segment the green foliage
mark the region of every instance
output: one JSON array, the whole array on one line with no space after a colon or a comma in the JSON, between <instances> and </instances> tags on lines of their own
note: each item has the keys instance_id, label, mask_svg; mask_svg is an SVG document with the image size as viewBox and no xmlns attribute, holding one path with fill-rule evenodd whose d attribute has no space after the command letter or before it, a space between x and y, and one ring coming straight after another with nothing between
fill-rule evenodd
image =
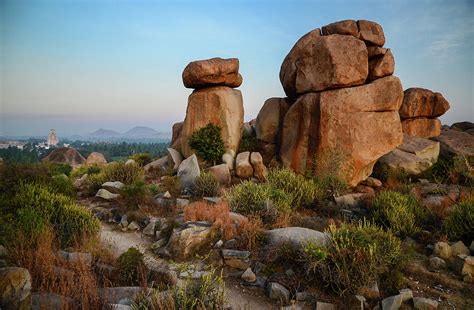
<instances>
[{"instance_id":1,"label":"green foliage","mask_svg":"<svg viewBox=\"0 0 474 310\"><path fill-rule=\"evenodd\" d=\"M72 167L68 165L51 162L46 162L48 163L44 163L48 168L52 175L58 175L63 174L67 176L69 176L72 170Z\"/></svg>"},{"instance_id":2,"label":"green foliage","mask_svg":"<svg viewBox=\"0 0 474 310\"><path fill-rule=\"evenodd\" d=\"M449 214L444 223L445 230L451 240L462 240L468 244L474 239L474 198L470 198L470 199L460 202L453 206Z\"/></svg>"},{"instance_id":3,"label":"green foliage","mask_svg":"<svg viewBox=\"0 0 474 310\"><path fill-rule=\"evenodd\" d=\"M303 256L308 268L309 273L318 273L330 288L341 295L348 293L356 294L360 288L369 286L382 279L386 280L388 276L393 274L393 270L397 270L401 260L401 242L390 231L386 231L370 223L360 223L355 225L343 224L339 229L332 225L328 231L331 241L329 247L326 249L311 245L306 245L303 250Z\"/></svg>"},{"instance_id":4,"label":"green foliage","mask_svg":"<svg viewBox=\"0 0 474 310\"><path fill-rule=\"evenodd\" d=\"M179 177L175 176L169 176L165 178L164 178L160 184L159 183L160 191L164 192L168 191L173 197L178 197L181 193L181 183Z\"/></svg>"},{"instance_id":5,"label":"green foliage","mask_svg":"<svg viewBox=\"0 0 474 310\"><path fill-rule=\"evenodd\" d=\"M50 182L53 175L49 169L49 166L43 163L38 163L34 164L8 164L0 166L0 192L8 195L9 196L13 196L18 188L22 182L32 182L46 184Z\"/></svg>"},{"instance_id":6,"label":"green foliage","mask_svg":"<svg viewBox=\"0 0 474 310\"><path fill-rule=\"evenodd\" d=\"M383 191L378 194L372 204L374 220L387 228L391 228L396 233L402 236L413 235L420 231L419 225L427 214L425 210L418 202L415 198L410 195L392 191Z\"/></svg>"},{"instance_id":7,"label":"green foliage","mask_svg":"<svg viewBox=\"0 0 474 310\"><path fill-rule=\"evenodd\" d=\"M120 181L126 185L130 185L138 182L144 180L144 171L139 165L135 163L129 164L120 161L110 163L104 167L100 173L94 174L88 177L87 180L89 187L92 191L96 191L100 188L103 183L110 181Z\"/></svg>"},{"instance_id":8,"label":"green foliage","mask_svg":"<svg viewBox=\"0 0 474 310\"><path fill-rule=\"evenodd\" d=\"M308 205L312 203L318 195L319 188L317 186L312 180L307 179L303 176L295 173L291 170L287 168L281 169L270 169L268 176L268 182L269 186L276 189L280 189L292 197L291 204L295 207L302 205Z\"/></svg>"},{"instance_id":9,"label":"green foliage","mask_svg":"<svg viewBox=\"0 0 474 310\"><path fill-rule=\"evenodd\" d=\"M189 140L189 145L194 151L195 149L197 155L204 160L210 163L214 163L215 164L221 161L222 156L225 151L224 147L224 143L221 136L221 128L218 126L211 123L199 129L193 133Z\"/></svg>"},{"instance_id":10,"label":"green foliage","mask_svg":"<svg viewBox=\"0 0 474 310\"><path fill-rule=\"evenodd\" d=\"M218 195L219 188L219 184L214 175L210 172L202 172L198 178L197 178L195 183L193 187L193 194L198 197L214 197Z\"/></svg>"},{"instance_id":11,"label":"green foliage","mask_svg":"<svg viewBox=\"0 0 474 310\"><path fill-rule=\"evenodd\" d=\"M151 154L147 153L138 153L130 156L129 155L129 159L133 159L138 165L142 167L151 162L152 161L152 157Z\"/></svg>"},{"instance_id":12,"label":"green foliage","mask_svg":"<svg viewBox=\"0 0 474 310\"><path fill-rule=\"evenodd\" d=\"M34 233L38 232L44 223L48 223L52 225L57 236L63 246L70 246L83 237L88 237L96 235L100 229L100 221L87 209L77 206L72 198L52 192L47 186L40 184L22 184L13 200L15 205L18 206L17 213L19 222L18 226L19 228L31 226L30 235L33 239L35 237Z\"/></svg>"},{"instance_id":13,"label":"green foliage","mask_svg":"<svg viewBox=\"0 0 474 310\"><path fill-rule=\"evenodd\" d=\"M140 285L142 281L146 276L146 267L144 261L144 256L138 249L134 247L130 247L128 250L120 255L117 261L119 276L120 283L123 285L135 286Z\"/></svg>"},{"instance_id":14,"label":"green foliage","mask_svg":"<svg viewBox=\"0 0 474 310\"><path fill-rule=\"evenodd\" d=\"M139 180L131 184L126 185L121 189L120 193L125 204L129 209L137 209L141 203L144 203L151 200L151 195L149 189L143 180Z\"/></svg>"},{"instance_id":15,"label":"green foliage","mask_svg":"<svg viewBox=\"0 0 474 310\"><path fill-rule=\"evenodd\" d=\"M261 184L246 180L235 186L231 190L229 199L232 210L246 215L275 216L279 214L291 212L292 207L292 203L294 200L294 196L278 188L273 187L268 184Z\"/></svg>"},{"instance_id":16,"label":"green foliage","mask_svg":"<svg viewBox=\"0 0 474 310\"><path fill-rule=\"evenodd\" d=\"M209 273L201 275L199 279L196 280L189 278L185 280L184 284L174 289L175 309L187 309L191 310L198 309L221 309L224 304L225 291L224 282L222 278L222 273L217 275L216 274L215 270L211 270Z\"/></svg>"},{"instance_id":17,"label":"green foliage","mask_svg":"<svg viewBox=\"0 0 474 310\"><path fill-rule=\"evenodd\" d=\"M313 181L316 185L317 190L316 191L316 200L321 200L330 198L333 196L337 196L339 195L348 188L348 184L345 181L334 175L325 175L323 176L317 176L313 177Z\"/></svg>"},{"instance_id":18,"label":"green foliage","mask_svg":"<svg viewBox=\"0 0 474 310\"><path fill-rule=\"evenodd\" d=\"M255 135L244 134L241 139L238 153L249 151L250 152L254 152L259 151L259 142Z\"/></svg>"},{"instance_id":19,"label":"green foliage","mask_svg":"<svg viewBox=\"0 0 474 310\"><path fill-rule=\"evenodd\" d=\"M60 174L52 177L51 184L50 182L50 187L53 192L61 194L72 197L75 197L76 193L76 192L75 188L71 179L64 174Z\"/></svg>"},{"instance_id":20,"label":"green foliage","mask_svg":"<svg viewBox=\"0 0 474 310\"><path fill-rule=\"evenodd\" d=\"M71 176L72 177L74 178L81 177L85 174L89 174L87 175L89 176L100 173L102 169L100 166L96 165L82 165L72 171Z\"/></svg>"},{"instance_id":21,"label":"green foliage","mask_svg":"<svg viewBox=\"0 0 474 310\"><path fill-rule=\"evenodd\" d=\"M433 166L423 173L423 177L433 182L441 184L451 183L469 186L474 186L474 168L473 170L474 163L472 159L470 160L462 155L458 155L448 159L444 158L440 158Z\"/></svg>"}]
</instances>

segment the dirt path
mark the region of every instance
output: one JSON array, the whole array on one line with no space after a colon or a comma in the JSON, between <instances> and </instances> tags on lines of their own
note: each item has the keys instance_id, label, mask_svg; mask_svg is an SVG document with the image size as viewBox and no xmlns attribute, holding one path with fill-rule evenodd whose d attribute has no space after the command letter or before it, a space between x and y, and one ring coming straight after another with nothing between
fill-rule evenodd
<instances>
[{"instance_id":1,"label":"dirt path","mask_svg":"<svg viewBox=\"0 0 474 310\"><path fill-rule=\"evenodd\" d=\"M240 310L260 310L279 309L269 298L265 296L264 292L260 289L248 288L241 286L237 280L227 278L225 282L226 295L228 304L232 306L233 309ZM101 231L101 239L109 245L113 253L117 256L124 252L131 247L136 247L143 253L145 253L145 262L156 262L157 260L153 255L147 251L148 248L153 241L139 232L123 232L115 228L115 226L103 223Z\"/></svg>"}]
</instances>

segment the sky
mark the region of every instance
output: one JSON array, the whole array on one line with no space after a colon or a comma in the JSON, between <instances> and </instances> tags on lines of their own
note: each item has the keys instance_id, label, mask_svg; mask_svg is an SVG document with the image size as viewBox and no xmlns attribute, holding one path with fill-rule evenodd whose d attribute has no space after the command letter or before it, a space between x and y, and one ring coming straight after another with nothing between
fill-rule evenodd
<instances>
[{"instance_id":1,"label":"sky","mask_svg":"<svg viewBox=\"0 0 474 310\"><path fill-rule=\"evenodd\" d=\"M111 129L123 132L136 125L148 126L160 131L169 132L173 123L184 120L188 98L192 90L183 86L181 75L184 68L190 61L215 57L237 57L240 61L240 71L244 80L240 89L244 98L245 120L254 119L267 97L285 97L279 78L280 66L285 56L300 37L311 30L338 20L349 19L366 19L378 22L384 29L387 47L391 48L396 61L395 74L400 77L404 88L421 87L442 93L451 105L451 109L440 119L446 124L464 120L474 121L473 69L474 57L474 0L424 1L419 0L403 1L216 1L114 1L110 0L80 1L76 0L44 1L0 0L0 135L46 135L50 128L55 128L60 136L89 133L99 128Z\"/></svg>"}]
</instances>

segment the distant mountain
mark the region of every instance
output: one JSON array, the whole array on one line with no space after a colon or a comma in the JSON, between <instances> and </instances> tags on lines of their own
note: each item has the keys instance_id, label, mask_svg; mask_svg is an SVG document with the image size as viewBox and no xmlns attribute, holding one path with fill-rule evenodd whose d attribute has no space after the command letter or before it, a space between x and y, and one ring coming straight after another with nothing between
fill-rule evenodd
<instances>
[{"instance_id":1,"label":"distant mountain","mask_svg":"<svg viewBox=\"0 0 474 310\"><path fill-rule=\"evenodd\" d=\"M93 137L103 138L108 137L117 137L121 136L121 134L115 131L101 128L91 133L90 136Z\"/></svg>"},{"instance_id":2,"label":"distant mountain","mask_svg":"<svg viewBox=\"0 0 474 310\"><path fill-rule=\"evenodd\" d=\"M143 126L135 126L123 134L124 137L131 138L150 138L160 136L161 134L155 130L151 128Z\"/></svg>"}]
</instances>

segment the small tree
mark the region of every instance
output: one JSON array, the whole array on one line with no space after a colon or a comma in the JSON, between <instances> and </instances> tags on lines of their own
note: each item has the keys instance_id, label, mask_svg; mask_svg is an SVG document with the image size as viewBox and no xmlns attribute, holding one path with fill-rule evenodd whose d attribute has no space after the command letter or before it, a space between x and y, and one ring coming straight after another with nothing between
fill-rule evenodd
<instances>
[{"instance_id":1,"label":"small tree","mask_svg":"<svg viewBox=\"0 0 474 310\"><path fill-rule=\"evenodd\" d=\"M221 127L211 123L199 129L193 133L189 141L189 146L196 151L197 155L207 162L211 162L215 164L220 161L225 151L224 148L224 143L221 136Z\"/></svg>"}]
</instances>

